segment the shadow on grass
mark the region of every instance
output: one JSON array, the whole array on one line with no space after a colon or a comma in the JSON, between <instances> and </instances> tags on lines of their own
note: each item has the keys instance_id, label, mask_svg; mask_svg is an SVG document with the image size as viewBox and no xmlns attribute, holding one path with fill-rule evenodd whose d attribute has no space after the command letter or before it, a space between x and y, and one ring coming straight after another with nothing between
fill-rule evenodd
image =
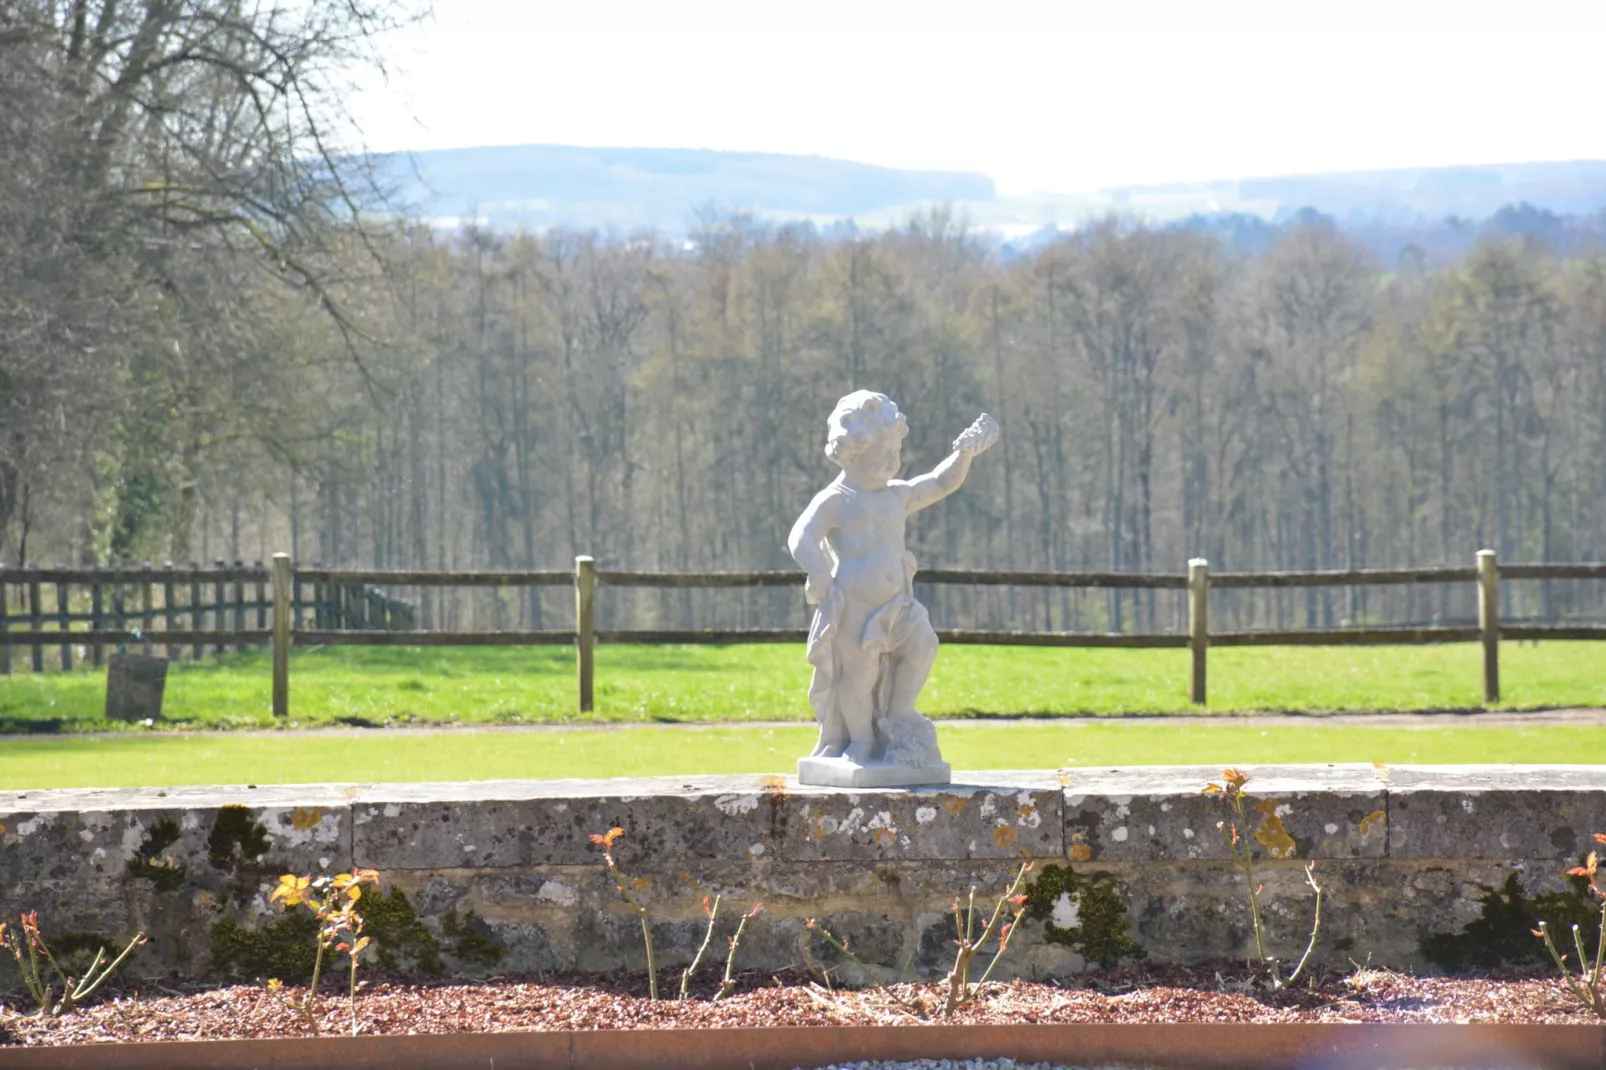
<instances>
[{"instance_id":1,"label":"shadow on grass","mask_svg":"<svg viewBox=\"0 0 1606 1070\"><path fill-rule=\"evenodd\" d=\"M92 736L73 733L61 733L7 741L7 750L19 755L25 753L30 760L45 760L55 757L79 758L91 752L97 762L124 756L143 759L155 748L169 746L180 740L205 743L204 737L169 735L142 735Z\"/></svg>"},{"instance_id":2,"label":"shadow on grass","mask_svg":"<svg viewBox=\"0 0 1606 1070\"><path fill-rule=\"evenodd\" d=\"M67 721L62 718L33 718L10 715L0 715L0 735L56 734L62 732Z\"/></svg>"}]
</instances>

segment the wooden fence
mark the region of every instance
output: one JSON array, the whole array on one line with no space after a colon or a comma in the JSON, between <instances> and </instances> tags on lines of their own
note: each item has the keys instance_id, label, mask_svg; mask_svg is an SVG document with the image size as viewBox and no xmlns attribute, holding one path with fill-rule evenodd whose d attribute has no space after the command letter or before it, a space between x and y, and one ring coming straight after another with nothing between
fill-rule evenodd
<instances>
[{"instance_id":1,"label":"wooden fence","mask_svg":"<svg viewBox=\"0 0 1606 1070\"><path fill-rule=\"evenodd\" d=\"M191 657L267 642L274 599L269 596L271 571L261 563L217 561L210 569L193 562L187 567L141 565L134 567L42 568L32 564L17 569L0 565L0 676L12 672L13 647L30 647L33 672L45 671L47 650L56 650L55 666L70 671L78 646L86 648L88 661L96 667L104 664L105 647L135 643L147 654L160 643L168 658ZM414 607L360 583L297 585L291 603L296 627L310 619L320 627L354 631L415 628Z\"/></svg>"},{"instance_id":2,"label":"wooden fence","mask_svg":"<svg viewBox=\"0 0 1606 1070\"><path fill-rule=\"evenodd\" d=\"M71 667L70 645L87 643L98 666L103 645L133 640L147 647L192 644L197 657L208 643L218 647L273 643L273 710L282 717L288 713L290 647L294 645L572 645L577 649L577 704L581 713L592 710L597 643L681 644L804 643L807 629L608 630L596 628L596 596L599 587L696 588L801 587L802 575L792 570L685 573L598 569L590 556L576 557L574 570L515 570L468 572L295 568L286 554L276 554L271 567L197 569L0 569L0 672L9 671L12 647L32 647L36 672L46 647L60 646L63 666ZM1472 567L1211 573L1204 559L1190 561L1186 574L928 569L916 574L917 583L1174 590L1185 593L1189 615L1187 634L1129 634L938 629L945 643L1030 646L1177 649L1190 650L1189 695L1193 703L1206 702L1208 651L1211 647L1297 645L1407 645L1477 641L1482 644L1485 701L1499 701L1499 640L1606 640L1606 624L1529 624L1501 626L1499 586L1503 580L1606 580L1606 564L1527 564L1499 566L1494 551L1484 550ZM1212 632L1209 627L1209 594L1216 589L1389 585L1475 582L1478 608L1477 626L1385 626ZM575 627L566 629L461 632L415 629L410 607L371 590L376 587L524 587L571 586L575 596ZM71 598L58 592L56 614L41 612L40 588L54 584L59 592L74 583L90 587L92 608L88 614L70 612ZM27 613L8 615L7 587L27 591ZM139 610L128 609L122 592L128 585L141 592ZM163 609L154 608L152 591L164 591ZM112 608L102 605L102 589L114 592ZM208 583L215 593L209 606L200 595ZM191 592L187 605L175 595L187 584ZM163 631L148 628L159 615L165 618ZM247 613L256 613L256 628L246 628ZM135 637L129 620L147 625ZM70 630L74 622L89 622L89 630ZM245 601L245 586L251 585L255 600ZM181 616L189 627L174 628Z\"/></svg>"}]
</instances>

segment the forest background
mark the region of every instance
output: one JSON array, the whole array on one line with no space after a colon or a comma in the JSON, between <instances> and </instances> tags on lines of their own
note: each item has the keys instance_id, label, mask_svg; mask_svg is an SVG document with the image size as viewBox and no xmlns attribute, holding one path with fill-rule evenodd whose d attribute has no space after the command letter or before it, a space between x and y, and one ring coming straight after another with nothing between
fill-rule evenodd
<instances>
[{"instance_id":1,"label":"forest background","mask_svg":"<svg viewBox=\"0 0 1606 1070\"><path fill-rule=\"evenodd\" d=\"M834 472L823 455L824 418L839 395L861 386L889 392L910 416L907 468L929 468L980 410L997 416L1005 436L957 496L911 521L910 546L927 566L1180 572L1192 555L1231 570L1460 564L1488 545L1505 561L1606 560L1606 262L1601 221L1510 208L1453 255L1409 245L1393 256L1314 212L1241 239L1241 220L1158 226L1115 216L1015 255L938 208L876 234L777 224L710 207L681 235L426 228L387 202L362 159L333 152L342 70L369 61L394 13L383 5L327 0L247 10L216 0L135 5L0 0L0 525L0 560L74 563L261 558L284 549L300 561L387 568L560 568L587 552L605 566L696 570L790 566L782 544L793 517ZM944 591L930 596L946 625L1118 629L1180 627L1181 601L1147 592ZM1284 625L1467 620L1474 611L1468 588L1223 593L1223 619ZM802 621L797 591L612 593L601 605L603 624L739 625ZM419 597L425 626L553 627L569 611L562 592ZM1550 620L1602 616L1596 584L1507 592L1507 613Z\"/></svg>"}]
</instances>

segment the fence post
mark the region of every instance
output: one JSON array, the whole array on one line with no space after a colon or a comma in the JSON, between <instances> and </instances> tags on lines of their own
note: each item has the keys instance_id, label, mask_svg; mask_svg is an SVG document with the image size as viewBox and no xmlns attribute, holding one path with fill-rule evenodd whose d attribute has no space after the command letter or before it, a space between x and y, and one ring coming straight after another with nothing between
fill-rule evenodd
<instances>
[{"instance_id":1,"label":"fence post","mask_svg":"<svg viewBox=\"0 0 1606 1070\"><path fill-rule=\"evenodd\" d=\"M1477 552L1479 626L1483 648L1484 703L1497 703L1500 695L1499 676L1499 589L1497 552L1488 549Z\"/></svg>"},{"instance_id":2,"label":"fence post","mask_svg":"<svg viewBox=\"0 0 1606 1070\"><path fill-rule=\"evenodd\" d=\"M70 591L68 583L57 581L56 588L56 604L58 624L63 633L70 630ZM60 644L59 650L60 668L64 671L71 670L73 663L73 650L70 640ZM57 568L64 571L67 566L58 562Z\"/></svg>"},{"instance_id":3,"label":"fence post","mask_svg":"<svg viewBox=\"0 0 1606 1070\"><path fill-rule=\"evenodd\" d=\"M164 614L164 626L167 631L178 630L175 618L176 590L172 575L175 566L172 561L165 561L163 566L164 574L163 594ZM169 661L177 661L181 652L179 647L171 644L166 646L165 655Z\"/></svg>"},{"instance_id":4,"label":"fence post","mask_svg":"<svg viewBox=\"0 0 1606 1070\"><path fill-rule=\"evenodd\" d=\"M91 584L90 599L90 629L95 632L104 629L104 592L103 585L98 578ZM105 657L104 643L97 641L91 644L90 655L93 667L99 668L104 665ZM91 567L98 572L102 566L97 562Z\"/></svg>"},{"instance_id":5,"label":"fence post","mask_svg":"<svg viewBox=\"0 0 1606 1070\"><path fill-rule=\"evenodd\" d=\"M8 631L7 585L4 573L4 566L0 564L0 640L4 640L4 633ZM12 647L8 644L0 643L0 675L10 675L12 671Z\"/></svg>"},{"instance_id":6,"label":"fence post","mask_svg":"<svg viewBox=\"0 0 1606 1070\"><path fill-rule=\"evenodd\" d=\"M246 587L242 572L245 566L243 559L234 559L233 566L236 571L233 589L234 629L237 633L246 629ZM247 649L249 645L238 641L235 646L236 651Z\"/></svg>"},{"instance_id":7,"label":"fence post","mask_svg":"<svg viewBox=\"0 0 1606 1070\"><path fill-rule=\"evenodd\" d=\"M1207 699L1207 675L1209 572L1207 559L1195 558L1188 562L1190 674L1190 703L1205 705Z\"/></svg>"},{"instance_id":8,"label":"fence post","mask_svg":"<svg viewBox=\"0 0 1606 1070\"><path fill-rule=\"evenodd\" d=\"M328 622L329 618L326 603L328 596L328 589L326 584L321 582L313 584L313 609L314 629L324 630L329 627ZM323 562L317 559L314 563L315 568L322 570Z\"/></svg>"},{"instance_id":9,"label":"fence post","mask_svg":"<svg viewBox=\"0 0 1606 1070\"><path fill-rule=\"evenodd\" d=\"M41 586L36 578L28 583L29 613L29 625L31 630L37 631L41 629L42 621ZM36 642L32 647L32 671L38 675L44 672L43 647ZM30 562L27 567L36 569L38 564Z\"/></svg>"},{"instance_id":10,"label":"fence post","mask_svg":"<svg viewBox=\"0 0 1606 1070\"><path fill-rule=\"evenodd\" d=\"M199 565L197 561L191 559L190 564L192 575L190 586L189 618L191 630L198 633L204 630L204 608L202 602L202 586L198 575ZM197 640L192 643L192 661L202 661L204 654L204 644Z\"/></svg>"},{"instance_id":11,"label":"fence post","mask_svg":"<svg viewBox=\"0 0 1606 1070\"><path fill-rule=\"evenodd\" d=\"M219 638L214 644L214 655L221 655L228 649L220 636L228 626L226 585L222 573L228 567L225 559L219 558L214 560L214 567L217 571L213 586L213 608L212 612L215 631L219 632Z\"/></svg>"},{"instance_id":12,"label":"fence post","mask_svg":"<svg viewBox=\"0 0 1606 1070\"><path fill-rule=\"evenodd\" d=\"M576 638L578 682L578 708L581 713L593 710L595 625L594 602L596 579L594 558L588 555L579 555L575 560Z\"/></svg>"},{"instance_id":13,"label":"fence post","mask_svg":"<svg viewBox=\"0 0 1606 1070\"><path fill-rule=\"evenodd\" d=\"M272 713L275 717L288 716L289 663L291 604L293 600L293 584L290 558L288 553L274 553L272 561L273 577L272 589L273 601Z\"/></svg>"},{"instance_id":14,"label":"fence post","mask_svg":"<svg viewBox=\"0 0 1606 1070\"><path fill-rule=\"evenodd\" d=\"M154 611L152 565L149 561L142 564L142 570L144 574L141 595L141 632L147 635L154 627ZM147 636L142 643L142 653L148 657L153 655L154 646Z\"/></svg>"},{"instance_id":15,"label":"fence post","mask_svg":"<svg viewBox=\"0 0 1606 1070\"><path fill-rule=\"evenodd\" d=\"M125 590L122 582L112 583L112 607L113 629L124 635L117 645L119 649L125 649L127 624L125 609Z\"/></svg>"},{"instance_id":16,"label":"fence post","mask_svg":"<svg viewBox=\"0 0 1606 1070\"><path fill-rule=\"evenodd\" d=\"M256 607L256 629L261 630L269 628L267 601L266 574L259 574L259 578L255 581L254 596ZM263 570L263 562L259 559L254 562L254 567L259 570ZM277 577L276 571L273 576Z\"/></svg>"}]
</instances>

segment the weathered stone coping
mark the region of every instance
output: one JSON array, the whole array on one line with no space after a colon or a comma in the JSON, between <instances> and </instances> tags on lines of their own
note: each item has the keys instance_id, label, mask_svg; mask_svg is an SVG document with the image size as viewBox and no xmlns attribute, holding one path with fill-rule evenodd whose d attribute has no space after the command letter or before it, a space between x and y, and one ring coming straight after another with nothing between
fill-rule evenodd
<instances>
[{"instance_id":1,"label":"weathered stone coping","mask_svg":"<svg viewBox=\"0 0 1606 1070\"><path fill-rule=\"evenodd\" d=\"M0 792L0 915L37 908L48 933L71 935L79 944L150 933L134 972L274 977L288 924L266 899L278 874L330 872L356 865L382 872L397 951L457 973L640 969L640 926L607 877L591 836L618 825L627 831L614 853L653 914L660 963L688 962L704 937L703 897L722 894L735 910L766 904L743 941L742 962L752 969L786 970L823 953L805 921L818 916L887 976L941 976L952 962L952 902L972 887L986 901L1024 856L1042 862L1032 888L1042 908L1012 943L1004 974L1045 978L1076 972L1130 935L1151 959L1193 962L1251 953L1245 877L1230 860L1215 824L1228 816L1219 798L1200 794L1217 766L964 773L944 787L864 790L799 787L792 778L755 776ZM1277 814L1296 845L1292 856L1257 866L1273 954L1296 957L1303 949L1313 909L1302 866L1314 859L1326 891L1319 961L1371 955L1375 965L1434 966L1427 940L1458 935L1513 878L1528 898L1565 890L1561 877L1606 829L1606 766L1432 766L1304 765L1247 767L1250 794ZM1524 943L1532 922L1525 916L1508 925Z\"/></svg>"},{"instance_id":2,"label":"weathered stone coping","mask_svg":"<svg viewBox=\"0 0 1606 1070\"><path fill-rule=\"evenodd\" d=\"M382 870L489 869L595 863L599 854L588 837L616 825L627 828L620 859L662 863L725 860L784 862L1014 859L1024 856L1103 862L1211 861L1227 858L1215 825L1225 815L1219 801L1199 792L1222 771L1211 765L1044 771L955 772L953 784L932 788L859 790L799 787L793 777L721 776L347 785L297 785L0 791L0 879L13 886L82 866L117 872L136 856L149 829L164 818L177 822L179 837L163 849L176 857L205 857L218 810L244 805L265 828L273 860L289 868L324 869L355 865ZM1606 765L1449 766L1332 764L1247 766L1250 794L1288 806L1284 821L1302 859L1574 859L1606 825Z\"/></svg>"}]
</instances>

